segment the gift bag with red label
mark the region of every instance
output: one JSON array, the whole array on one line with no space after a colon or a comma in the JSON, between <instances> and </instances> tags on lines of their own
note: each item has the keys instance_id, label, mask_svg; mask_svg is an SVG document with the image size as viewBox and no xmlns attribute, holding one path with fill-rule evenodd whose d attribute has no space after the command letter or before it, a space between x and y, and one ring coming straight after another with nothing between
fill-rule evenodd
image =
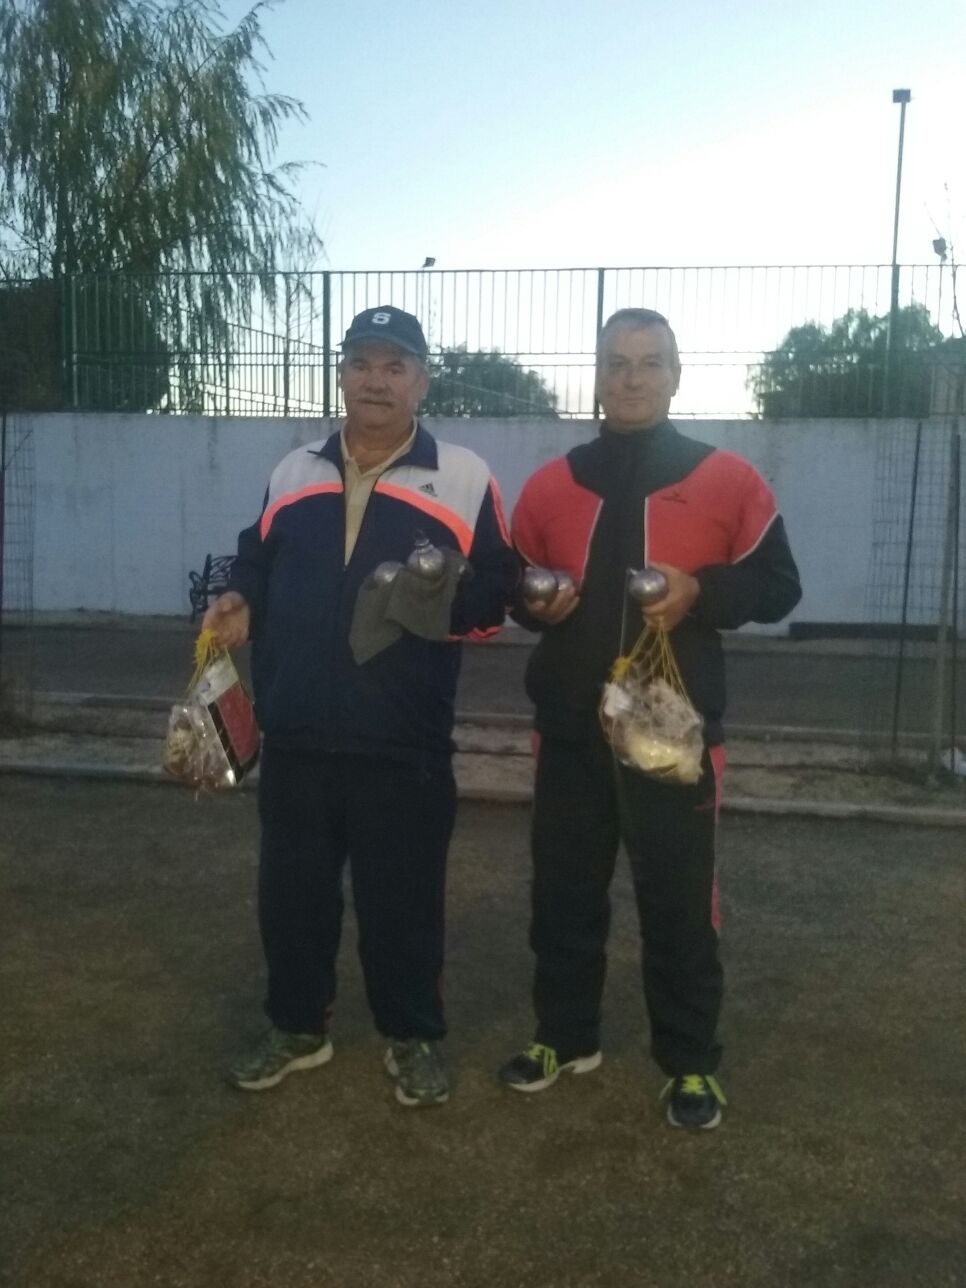
<instances>
[{"instance_id":1,"label":"gift bag with red label","mask_svg":"<svg viewBox=\"0 0 966 1288\"><path fill-rule=\"evenodd\" d=\"M186 698L171 708L162 763L166 773L198 791L238 786L257 760L260 740L251 700L228 653L218 644L212 631L202 631L195 645L195 669Z\"/></svg>"}]
</instances>

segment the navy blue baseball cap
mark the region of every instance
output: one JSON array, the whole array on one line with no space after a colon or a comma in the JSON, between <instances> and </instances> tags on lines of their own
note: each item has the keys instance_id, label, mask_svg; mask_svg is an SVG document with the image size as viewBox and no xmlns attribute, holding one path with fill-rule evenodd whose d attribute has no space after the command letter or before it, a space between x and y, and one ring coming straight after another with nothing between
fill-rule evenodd
<instances>
[{"instance_id":1,"label":"navy blue baseball cap","mask_svg":"<svg viewBox=\"0 0 966 1288\"><path fill-rule=\"evenodd\" d=\"M428 356L428 345L420 323L414 315L389 305L382 305L362 311L352 321L342 342L343 351L355 343L367 340L375 340L393 344L422 359Z\"/></svg>"}]
</instances>

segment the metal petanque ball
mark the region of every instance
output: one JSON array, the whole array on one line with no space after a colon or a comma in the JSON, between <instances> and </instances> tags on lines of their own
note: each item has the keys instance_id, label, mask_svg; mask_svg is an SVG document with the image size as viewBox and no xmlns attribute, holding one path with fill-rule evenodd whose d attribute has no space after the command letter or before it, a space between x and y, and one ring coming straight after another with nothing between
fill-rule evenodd
<instances>
[{"instance_id":1,"label":"metal petanque ball","mask_svg":"<svg viewBox=\"0 0 966 1288\"><path fill-rule=\"evenodd\" d=\"M558 592L563 591L574 591L576 588L573 578L568 574L564 572L558 572L555 574Z\"/></svg>"},{"instance_id":2,"label":"metal petanque ball","mask_svg":"<svg viewBox=\"0 0 966 1288\"><path fill-rule=\"evenodd\" d=\"M522 594L525 602L533 604L544 604L553 599L557 592L558 584L557 576L550 570L534 566L526 568L522 581Z\"/></svg>"},{"instance_id":3,"label":"metal petanque ball","mask_svg":"<svg viewBox=\"0 0 966 1288\"><path fill-rule=\"evenodd\" d=\"M433 581L443 575L446 567L446 561L443 552L432 544L423 533L417 532L414 549L406 560L406 568L421 578Z\"/></svg>"},{"instance_id":4,"label":"metal petanque ball","mask_svg":"<svg viewBox=\"0 0 966 1288\"><path fill-rule=\"evenodd\" d=\"M630 597L641 606L648 606L657 602L665 596L668 590L667 578L659 570L649 567L645 567L629 573L627 587Z\"/></svg>"},{"instance_id":5,"label":"metal petanque ball","mask_svg":"<svg viewBox=\"0 0 966 1288\"><path fill-rule=\"evenodd\" d=\"M390 584L395 578L397 574L402 568L402 564L397 561L384 561L379 564L370 575L371 580L374 584L382 586Z\"/></svg>"}]
</instances>

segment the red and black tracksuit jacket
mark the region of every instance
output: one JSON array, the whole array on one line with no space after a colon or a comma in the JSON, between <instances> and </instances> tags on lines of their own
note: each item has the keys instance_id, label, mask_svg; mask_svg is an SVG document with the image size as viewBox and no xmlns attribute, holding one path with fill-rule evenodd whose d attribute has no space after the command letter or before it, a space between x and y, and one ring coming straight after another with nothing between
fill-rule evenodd
<instances>
[{"instance_id":1,"label":"red and black tracksuit jacket","mask_svg":"<svg viewBox=\"0 0 966 1288\"><path fill-rule=\"evenodd\" d=\"M719 631L751 622L774 623L785 616L801 598L799 578L773 494L758 472L741 457L688 438L667 421L649 430L621 434L603 426L599 436L540 468L526 483L514 511L511 536L526 563L568 572L579 586L580 605L566 621L544 632L527 668L527 692L535 705L537 731L558 738L584 738L596 727L599 696L614 659L631 645L642 627L639 607L625 603L626 570L658 560L696 576L701 592L690 614L671 634L673 649L693 703L705 718L708 745L721 743L725 695L725 671ZM522 610L515 614L522 624L538 631L542 627Z\"/></svg>"}]
</instances>

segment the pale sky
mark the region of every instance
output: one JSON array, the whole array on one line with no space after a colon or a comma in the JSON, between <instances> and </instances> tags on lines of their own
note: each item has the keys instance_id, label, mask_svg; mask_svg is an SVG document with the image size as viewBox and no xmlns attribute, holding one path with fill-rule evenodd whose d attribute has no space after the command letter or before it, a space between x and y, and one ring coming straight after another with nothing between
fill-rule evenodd
<instances>
[{"instance_id":1,"label":"pale sky","mask_svg":"<svg viewBox=\"0 0 966 1288\"><path fill-rule=\"evenodd\" d=\"M892 88L912 89L906 120L899 253L901 262L933 263L934 221L966 260L966 8L962 0L787 0L772 4L716 0L586 2L582 0L424 0L333 5L317 0L286 0L264 15L263 29L275 59L266 67L266 86L304 101L311 123L286 127L280 155L324 164L303 176L299 190L327 243L327 267L335 269L416 269L431 254L440 268L717 264L888 263L891 258L899 119ZM225 15L234 20L248 5L225 0Z\"/></svg>"}]
</instances>

